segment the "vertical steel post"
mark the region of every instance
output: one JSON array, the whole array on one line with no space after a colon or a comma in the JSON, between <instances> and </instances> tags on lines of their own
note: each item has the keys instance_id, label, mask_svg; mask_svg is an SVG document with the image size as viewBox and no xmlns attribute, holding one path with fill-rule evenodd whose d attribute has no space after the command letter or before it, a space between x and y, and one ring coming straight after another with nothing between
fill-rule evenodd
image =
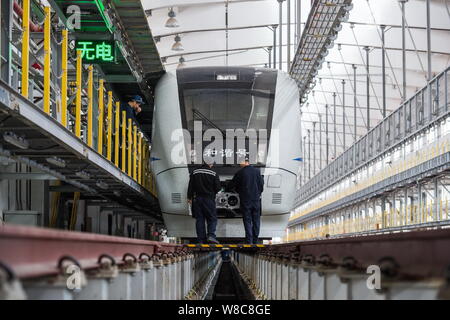
<instances>
[{"instance_id":1,"label":"vertical steel post","mask_svg":"<svg viewBox=\"0 0 450 320\"><path fill-rule=\"evenodd\" d=\"M315 176L316 172L316 144L315 140L316 132L316 122L313 122L313 176Z\"/></svg>"},{"instance_id":2,"label":"vertical steel post","mask_svg":"<svg viewBox=\"0 0 450 320\"><path fill-rule=\"evenodd\" d=\"M346 115L345 112L345 84L346 84L345 80L342 80L342 104L343 124L342 129L343 127L343 151L345 151L346 147L346 140L345 119Z\"/></svg>"},{"instance_id":3,"label":"vertical steel post","mask_svg":"<svg viewBox=\"0 0 450 320\"><path fill-rule=\"evenodd\" d=\"M322 117L320 113L319 115L319 173L322 169L322 150L321 152L322 144Z\"/></svg>"},{"instance_id":4,"label":"vertical steel post","mask_svg":"<svg viewBox=\"0 0 450 320\"><path fill-rule=\"evenodd\" d=\"M366 52L366 96L367 100L366 105L367 103L367 131L371 130L370 129L370 64L369 66L370 60L370 48L366 46L364 49Z\"/></svg>"},{"instance_id":5,"label":"vertical steel post","mask_svg":"<svg viewBox=\"0 0 450 320\"><path fill-rule=\"evenodd\" d=\"M386 100L386 59L385 38L385 32L386 26L381 24L380 29L381 27L382 41L382 98L383 114L383 118L387 117L386 116L386 105L387 107Z\"/></svg>"},{"instance_id":6,"label":"vertical steel post","mask_svg":"<svg viewBox=\"0 0 450 320\"><path fill-rule=\"evenodd\" d=\"M29 95L28 89L29 87L29 47L30 31L29 27L30 17L30 0L23 0L22 5L23 5L22 22L22 27L23 31L22 38L22 50L21 54L22 60L21 64L22 68L21 73L22 71L21 78L21 92L24 97L28 99Z\"/></svg>"},{"instance_id":7,"label":"vertical steel post","mask_svg":"<svg viewBox=\"0 0 450 320\"><path fill-rule=\"evenodd\" d=\"M291 57L291 0L287 0L287 71L288 73L290 69Z\"/></svg>"},{"instance_id":8,"label":"vertical steel post","mask_svg":"<svg viewBox=\"0 0 450 320\"><path fill-rule=\"evenodd\" d=\"M278 43L279 41L279 70L282 70L282 62L283 58L282 53L282 29L283 31L282 24L283 21L282 16L282 4L284 0L278 0L279 4L279 38Z\"/></svg>"},{"instance_id":9,"label":"vertical steel post","mask_svg":"<svg viewBox=\"0 0 450 320\"><path fill-rule=\"evenodd\" d=\"M328 166L329 162L329 122L328 117L329 107L327 103L325 106L326 114L325 112L326 122L326 163Z\"/></svg>"},{"instance_id":10,"label":"vertical steel post","mask_svg":"<svg viewBox=\"0 0 450 320\"><path fill-rule=\"evenodd\" d=\"M142 167L143 169L142 162L143 158L142 149L142 140L143 140L141 132L139 132L138 145L138 182L141 186L142 182Z\"/></svg>"},{"instance_id":11,"label":"vertical steel post","mask_svg":"<svg viewBox=\"0 0 450 320\"><path fill-rule=\"evenodd\" d=\"M307 171L307 166L305 164L305 160L303 163L303 185L306 181ZM304 136L303 139L303 159L304 159L308 158L306 156L306 136Z\"/></svg>"},{"instance_id":12,"label":"vertical steel post","mask_svg":"<svg viewBox=\"0 0 450 320\"><path fill-rule=\"evenodd\" d=\"M301 2L302 2L301 0L297 0L297 46L299 45L301 37Z\"/></svg>"},{"instance_id":13,"label":"vertical steel post","mask_svg":"<svg viewBox=\"0 0 450 320\"><path fill-rule=\"evenodd\" d=\"M356 82L357 76L357 69L356 65L353 64L352 66L353 70L353 74L354 90L353 94L354 94L354 137L354 141L356 144L357 138L357 80Z\"/></svg>"},{"instance_id":14,"label":"vertical steel post","mask_svg":"<svg viewBox=\"0 0 450 320\"><path fill-rule=\"evenodd\" d=\"M272 47L269 47L267 48L268 52L268 64L269 68L272 68Z\"/></svg>"},{"instance_id":15,"label":"vertical steel post","mask_svg":"<svg viewBox=\"0 0 450 320\"><path fill-rule=\"evenodd\" d=\"M75 129L75 133L78 138L81 138L81 108L82 86L82 51L77 49L76 77L76 96Z\"/></svg>"},{"instance_id":16,"label":"vertical steel post","mask_svg":"<svg viewBox=\"0 0 450 320\"><path fill-rule=\"evenodd\" d=\"M133 127L133 179L136 180L137 180L137 127L135 124Z\"/></svg>"},{"instance_id":17,"label":"vertical steel post","mask_svg":"<svg viewBox=\"0 0 450 320\"><path fill-rule=\"evenodd\" d=\"M124 173L126 170L126 147L127 149L126 136L127 124L126 111L122 111L122 137L121 141L122 155L122 159L121 168Z\"/></svg>"},{"instance_id":18,"label":"vertical steel post","mask_svg":"<svg viewBox=\"0 0 450 320\"><path fill-rule=\"evenodd\" d=\"M273 68L276 69L276 56L277 40L276 33L277 25L274 25L272 26L273 30Z\"/></svg>"},{"instance_id":19,"label":"vertical steel post","mask_svg":"<svg viewBox=\"0 0 450 320\"><path fill-rule=\"evenodd\" d=\"M98 99L98 113L99 111L98 120L98 128L97 147L97 152L102 155L103 155L103 139L104 111L104 80L100 78L99 82Z\"/></svg>"},{"instance_id":20,"label":"vertical steel post","mask_svg":"<svg viewBox=\"0 0 450 320\"><path fill-rule=\"evenodd\" d=\"M119 167L119 149L120 125L120 112L121 114L120 105L120 101L116 101L115 120L115 138L114 155L115 155L114 159L114 163L116 167Z\"/></svg>"},{"instance_id":21,"label":"vertical steel post","mask_svg":"<svg viewBox=\"0 0 450 320\"><path fill-rule=\"evenodd\" d=\"M432 67L431 46L431 17L430 0L426 0L426 6L427 32L427 49L428 75L428 80L429 82L432 78Z\"/></svg>"},{"instance_id":22,"label":"vertical steel post","mask_svg":"<svg viewBox=\"0 0 450 320\"><path fill-rule=\"evenodd\" d=\"M406 101L406 36L405 31L406 27L405 8L405 3L409 0L400 0L401 5L402 17L402 29L401 27L402 33L402 73L403 77L402 88L403 86L402 95L402 101Z\"/></svg>"},{"instance_id":23,"label":"vertical steel post","mask_svg":"<svg viewBox=\"0 0 450 320\"><path fill-rule=\"evenodd\" d=\"M51 93L51 80L50 76L51 68L51 8L47 6L44 9L45 14L44 29L44 83L43 104L44 112L50 115Z\"/></svg>"},{"instance_id":24,"label":"vertical steel post","mask_svg":"<svg viewBox=\"0 0 450 320\"><path fill-rule=\"evenodd\" d=\"M87 143L89 147L92 147L93 141L93 66L89 64L88 71L88 103L87 130Z\"/></svg>"},{"instance_id":25,"label":"vertical steel post","mask_svg":"<svg viewBox=\"0 0 450 320\"><path fill-rule=\"evenodd\" d=\"M61 56L62 75L61 76L61 122L64 127L67 127L67 105L68 99L67 101L68 79L68 29L64 29L62 32Z\"/></svg>"},{"instance_id":26,"label":"vertical steel post","mask_svg":"<svg viewBox=\"0 0 450 320\"><path fill-rule=\"evenodd\" d=\"M334 120L333 118L334 126L334 159L336 159L337 153L337 121L336 104L336 94L334 91L333 96L333 114Z\"/></svg>"},{"instance_id":27,"label":"vertical steel post","mask_svg":"<svg viewBox=\"0 0 450 320\"><path fill-rule=\"evenodd\" d=\"M311 144L310 129L307 130L308 140L308 180L312 179L311 178Z\"/></svg>"},{"instance_id":28,"label":"vertical steel post","mask_svg":"<svg viewBox=\"0 0 450 320\"><path fill-rule=\"evenodd\" d=\"M112 111L113 105L112 92L108 90L107 113L107 121L108 125L107 136L107 158L110 162L112 158L112 117L113 109Z\"/></svg>"},{"instance_id":29,"label":"vertical steel post","mask_svg":"<svg viewBox=\"0 0 450 320\"><path fill-rule=\"evenodd\" d=\"M132 121L129 117L128 122L128 144L127 142L128 150L128 157L127 161L128 165L128 170L127 172L130 177L132 176Z\"/></svg>"}]
</instances>

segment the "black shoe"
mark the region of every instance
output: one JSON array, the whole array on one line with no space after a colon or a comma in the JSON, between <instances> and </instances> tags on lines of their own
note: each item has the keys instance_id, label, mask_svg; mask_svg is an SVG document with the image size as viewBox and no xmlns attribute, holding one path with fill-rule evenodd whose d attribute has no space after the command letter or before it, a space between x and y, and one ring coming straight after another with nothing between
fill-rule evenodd
<instances>
[{"instance_id":1,"label":"black shoe","mask_svg":"<svg viewBox=\"0 0 450 320\"><path fill-rule=\"evenodd\" d=\"M207 241L210 243L215 244L219 244L218 240L212 237L208 237Z\"/></svg>"}]
</instances>

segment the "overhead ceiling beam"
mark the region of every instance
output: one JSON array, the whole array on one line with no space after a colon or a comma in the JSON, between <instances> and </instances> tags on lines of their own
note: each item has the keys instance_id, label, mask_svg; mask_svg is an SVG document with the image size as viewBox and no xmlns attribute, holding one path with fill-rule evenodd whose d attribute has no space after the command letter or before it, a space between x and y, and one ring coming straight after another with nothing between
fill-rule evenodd
<instances>
[{"instance_id":1,"label":"overhead ceiling beam","mask_svg":"<svg viewBox=\"0 0 450 320\"><path fill-rule=\"evenodd\" d=\"M253 50L267 48L272 48L272 46L271 45L267 45L265 46L243 47L230 49L227 50L225 49L212 50L198 51L183 53L170 55L162 57L164 59L175 57L191 55L198 54L214 53L221 52L230 52L244 50Z\"/></svg>"},{"instance_id":2,"label":"overhead ceiling beam","mask_svg":"<svg viewBox=\"0 0 450 320\"><path fill-rule=\"evenodd\" d=\"M265 0L228 0L216 1L212 0L210 1L205 1L201 3L199 3L196 1L185 1L182 3L174 4L170 4L162 6L151 8L145 10L146 14L151 15L153 10L158 10L165 9L173 7L180 7L199 6L219 4L223 4L227 3L231 4L233 3L252 2L256 2L267 1Z\"/></svg>"},{"instance_id":3,"label":"overhead ceiling beam","mask_svg":"<svg viewBox=\"0 0 450 320\"><path fill-rule=\"evenodd\" d=\"M159 38L174 36L182 34L196 33L211 32L230 30L237 30L250 29L263 28L276 26L277 28L280 24L272 23L272 24L268 24L258 25L249 26L229 27L228 29L224 27L218 28L196 29L192 30L188 30L177 32L168 33L154 36L154 37L156 41L158 37ZM295 25L295 23L291 23L291 25ZM288 25L285 23L281 24L284 25Z\"/></svg>"}]
</instances>

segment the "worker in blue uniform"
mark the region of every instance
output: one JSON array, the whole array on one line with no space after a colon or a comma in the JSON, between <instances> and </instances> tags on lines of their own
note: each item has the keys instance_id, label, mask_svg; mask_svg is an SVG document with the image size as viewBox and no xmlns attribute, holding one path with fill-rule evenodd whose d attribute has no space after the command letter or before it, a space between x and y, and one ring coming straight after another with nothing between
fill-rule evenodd
<instances>
[{"instance_id":1,"label":"worker in blue uniform","mask_svg":"<svg viewBox=\"0 0 450 320\"><path fill-rule=\"evenodd\" d=\"M196 221L196 227L197 239L199 243L209 243L218 244L215 233L217 224L216 195L221 189L219 176L212 168L212 163L205 163L199 168L194 170L190 176L187 195L188 203L192 205L192 214ZM207 223L207 231L206 233L205 222Z\"/></svg>"},{"instance_id":2,"label":"worker in blue uniform","mask_svg":"<svg viewBox=\"0 0 450 320\"><path fill-rule=\"evenodd\" d=\"M240 196L240 210L242 214L245 231L245 241L249 244L257 244L259 235L260 227L261 205L261 196L264 186L264 181L259 169L256 168L250 165L248 157L246 157L244 161L240 164L241 168L233 177L230 188L234 188Z\"/></svg>"},{"instance_id":3,"label":"worker in blue uniform","mask_svg":"<svg viewBox=\"0 0 450 320\"><path fill-rule=\"evenodd\" d=\"M142 111L141 106L144 102L141 96L137 95L134 95L127 104L121 104L121 111L125 111L126 113L126 118L128 119L132 119L134 123L138 124L137 117L138 114Z\"/></svg>"}]
</instances>

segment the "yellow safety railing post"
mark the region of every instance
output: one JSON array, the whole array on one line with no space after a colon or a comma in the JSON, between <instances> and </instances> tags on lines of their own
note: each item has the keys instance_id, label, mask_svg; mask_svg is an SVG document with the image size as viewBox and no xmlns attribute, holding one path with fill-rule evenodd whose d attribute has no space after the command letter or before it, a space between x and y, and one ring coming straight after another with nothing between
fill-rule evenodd
<instances>
[{"instance_id":1,"label":"yellow safety railing post","mask_svg":"<svg viewBox=\"0 0 450 320\"><path fill-rule=\"evenodd\" d=\"M133 127L133 179L136 180L137 180L137 127L135 124Z\"/></svg>"},{"instance_id":2,"label":"yellow safety railing post","mask_svg":"<svg viewBox=\"0 0 450 320\"><path fill-rule=\"evenodd\" d=\"M142 158L143 160L142 151L142 135L143 134L139 133L138 148L138 182L141 186L142 178Z\"/></svg>"},{"instance_id":3,"label":"yellow safety railing post","mask_svg":"<svg viewBox=\"0 0 450 320\"><path fill-rule=\"evenodd\" d=\"M128 150L128 157L127 161L128 165L128 170L127 172L130 177L132 174L132 133L132 120L130 119L128 119L128 144L127 142Z\"/></svg>"},{"instance_id":4,"label":"yellow safety railing post","mask_svg":"<svg viewBox=\"0 0 450 320\"><path fill-rule=\"evenodd\" d=\"M107 134L107 159L111 161L112 157L112 92L108 90L108 94L107 109L108 107L107 114L107 121L108 125Z\"/></svg>"},{"instance_id":5,"label":"yellow safety railing post","mask_svg":"<svg viewBox=\"0 0 450 320\"><path fill-rule=\"evenodd\" d=\"M67 127L67 98L68 98L67 94L68 86L67 88L68 76L68 29L62 30L61 59L62 59L61 63L62 67L61 86L61 122L64 127Z\"/></svg>"},{"instance_id":6,"label":"yellow safety railing post","mask_svg":"<svg viewBox=\"0 0 450 320\"><path fill-rule=\"evenodd\" d=\"M44 112L50 115L50 111L51 83L50 75L51 67L51 8L47 6L44 9L45 14L44 29L44 85L43 102Z\"/></svg>"},{"instance_id":7,"label":"yellow safety railing post","mask_svg":"<svg viewBox=\"0 0 450 320\"><path fill-rule=\"evenodd\" d=\"M81 108L82 86L82 51L77 49L76 77L76 100L75 121L75 133L78 138L81 138Z\"/></svg>"},{"instance_id":8,"label":"yellow safety railing post","mask_svg":"<svg viewBox=\"0 0 450 320\"><path fill-rule=\"evenodd\" d=\"M120 126L120 102L116 100L115 122L115 148L114 152L115 156L114 161L116 167L119 167L119 140L120 132L119 134Z\"/></svg>"},{"instance_id":9,"label":"yellow safety railing post","mask_svg":"<svg viewBox=\"0 0 450 320\"><path fill-rule=\"evenodd\" d=\"M97 149L98 153L103 155L103 135L104 113L104 80L100 78L99 82L98 99L98 134Z\"/></svg>"},{"instance_id":10,"label":"yellow safety railing post","mask_svg":"<svg viewBox=\"0 0 450 320\"><path fill-rule=\"evenodd\" d=\"M87 113L88 111L87 122L87 143L89 147L93 147L93 66L89 64L88 71L88 88L87 92L88 98L88 108Z\"/></svg>"},{"instance_id":11,"label":"yellow safety railing post","mask_svg":"<svg viewBox=\"0 0 450 320\"><path fill-rule=\"evenodd\" d=\"M127 122L126 115L126 111L122 111L122 137L121 141L122 153L122 159L121 168L124 173L126 170L126 146L127 148L126 138Z\"/></svg>"},{"instance_id":12,"label":"yellow safety railing post","mask_svg":"<svg viewBox=\"0 0 450 320\"><path fill-rule=\"evenodd\" d=\"M29 95L28 90L29 92L29 47L30 31L29 27L30 15L30 0L23 0L22 27L23 31L22 40L22 50L21 54L22 60L21 88L21 92L24 97L28 99Z\"/></svg>"}]
</instances>

